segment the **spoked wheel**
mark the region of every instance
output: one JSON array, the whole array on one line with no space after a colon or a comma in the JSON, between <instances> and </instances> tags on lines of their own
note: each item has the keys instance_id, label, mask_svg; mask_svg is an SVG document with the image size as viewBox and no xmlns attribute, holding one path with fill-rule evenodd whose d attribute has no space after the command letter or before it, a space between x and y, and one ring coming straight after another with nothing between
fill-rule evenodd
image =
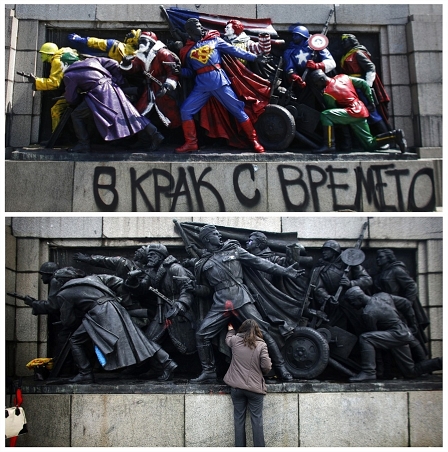
<instances>
[{"instance_id":1,"label":"spoked wheel","mask_svg":"<svg viewBox=\"0 0 448 452\"><path fill-rule=\"evenodd\" d=\"M322 335L317 331L307 327L298 327L291 336L287 339L284 347L282 351L285 359L285 363L287 368L294 378L301 379L311 379L317 377L327 366L329 359L329 345Z\"/></svg>"},{"instance_id":2,"label":"spoked wheel","mask_svg":"<svg viewBox=\"0 0 448 452\"><path fill-rule=\"evenodd\" d=\"M295 136L296 127L293 115L284 107L274 104L270 104L266 106L265 111L261 114L256 123L255 126L260 143L268 150L283 150L289 147Z\"/></svg>"}]
</instances>

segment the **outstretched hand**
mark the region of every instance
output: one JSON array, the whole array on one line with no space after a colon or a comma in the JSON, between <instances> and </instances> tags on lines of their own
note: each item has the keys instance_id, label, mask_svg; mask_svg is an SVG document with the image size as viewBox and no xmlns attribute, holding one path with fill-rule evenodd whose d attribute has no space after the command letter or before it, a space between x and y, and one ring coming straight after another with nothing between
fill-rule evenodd
<instances>
[{"instance_id":1,"label":"outstretched hand","mask_svg":"<svg viewBox=\"0 0 448 452\"><path fill-rule=\"evenodd\" d=\"M304 269L300 269L298 270L295 268L296 264L294 264L286 268L285 272L285 276L286 276L292 279L297 279L305 274L305 270Z\"/></svg>"}]
</instances>

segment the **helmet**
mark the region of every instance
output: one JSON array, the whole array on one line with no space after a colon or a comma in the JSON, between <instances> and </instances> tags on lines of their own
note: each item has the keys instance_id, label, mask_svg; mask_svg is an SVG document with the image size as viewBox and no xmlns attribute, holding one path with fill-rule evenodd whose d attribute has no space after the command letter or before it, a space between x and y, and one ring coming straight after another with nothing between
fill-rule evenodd
<instances>
[{"instance_id":1,"label":"helmet","mask_svg":"<svg viewBox=\"0 0 448 452\"><path fill-rule=\"evenodd\" d=\"M62 63L70 65L75 62L79 61L79 60L78 56L71 52L67 52L63 53L60 59Z\"/></svg>"},{"instance_id":2,"label":"helmet","mask_svg":"<svg viewBox=\"0 0 448 452\"><path fill-rule=\"evenodd\" d=\"M124 43L134 47L136 48L138 45L138 40L140 36L141 32L141 29L136 29L138 30L131 30L131 32L127 33L124 39Z\"/></svg>"},{"instance_id":3,"label":"helmet","mask_svg":"<svg viewBox=\"0 0 448 452\"><path fill-rule=\"evenodd\" d=\"M243 32L244 28L242 23L241 22L241 21L234 19L230 20L229 20L226 25L231 24L235 33L237 36L241 34Z\"/></svg>"},{"instance_id":4,"label":"helmet","mask_svg":"<svg viewBox=\"0 0 448 452\"><path fill-rule=\"evenodd\" d=\"M348 51L349 50L359 45L359 42L354 34L343 34L341 37L342 45L344 49Z\"/></svg>"},{"instance_id":5,"label":"helmet","mask_svg":"<svg viewBox=\"0 0 448 452\"><path fill-rule=\"evenodd\" d=\"M298 34L303 37L307 39L308 39L310 35L308 30L306 27L299 25L297 26L296 26L291 30L293 34Z\"/></svg>"},{"instance_id":6,"label":"helmet","mask_svg":"<svg viewBox=\"0 0 448 452\"><path fill-rule=\"evenodd\" d=\"M154 41L156 41L158 40L157 36L154 32L146 31L141 33L140 37L145 37L149 38Z\"/></svg>"},{"instance_id":7,"label":"helmet","mask_svg":"<svg viewBox=\"0 0 448 452\"><path fill-rule=\"evenodd\" d=\"M70 280L72 279L85 277L86 275L84 271L73 267L64 267L64 268L57 270L54 274L54 278L62 282L66 280Z\"/></svg>"},{"instance_id":8,"label":"helmet","mask_svg":"<svg viewBox=\"0 0 448 452\"><path fill-rule=\"evenodd\" d=\"M329 248L333 250L337 253L339 254L341 253L341 249L339 244L337 241L333 240L328 240L323 244L322 248Z\"/></svg>"},{"instance_id":9,"label":"helmet","mask_svg":"<svg viewBox=\"0 0 448 452\"><path fill-rule=\"evenodd\" d=\"M165 258L169 256L169 253L167 249L164 245L160 244L150 244L152 245L147 245L145 248L147 253L151 251L154 251L160 254Z\"/></svg>"},{"instance_id":10,"label":"helmet","mask_svg":"<svg viewBox=\"0 0 448 452\"><path fill-rule=\"evenodd\" d=\"M39 53L42 53L50 55L54 55L59 49L57 45L53 43L49 42L47 42L42 45L39 51Z\"/></svg>"},{"instance_id":11,"label":"helmet","mask_svg":"<svg viewBox=\"0 0 448 452\"><path fill-rule=\"evenodd\" d=\"M40 275L41 274L45 274L52 275L55 271L59 269L59 265L53 262L46 262L42 264L39 270Z\"/></svg>"}]
</instances>

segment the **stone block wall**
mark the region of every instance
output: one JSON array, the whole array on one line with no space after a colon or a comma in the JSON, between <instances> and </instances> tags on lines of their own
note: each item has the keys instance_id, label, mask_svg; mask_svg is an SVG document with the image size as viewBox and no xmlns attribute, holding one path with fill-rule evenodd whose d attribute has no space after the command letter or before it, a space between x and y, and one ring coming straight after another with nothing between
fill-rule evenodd
<instances>
[{"instance_id":1,"label":"stone block wall","mask_svg":"<svg viewBox=\"0 0 448 452\"><path fill-rule=\"evenodd\" d=\"M391 98L391 123L405 131L409 146L419 148L442 147L442 79L442 4L419 5L407 4L374 5L364 4L342 4L338 6L329 27L332 32L374 32L380 34L383 75L383 81ZM18 70L42 74L42 64L36 52L46 40L46 23L65 29L70 33L73 27L83 27L91 29L138 28L166 27L157 4L133 5L122 5L24 4L5 6L6 32L6 83L7 149L26 146L38 141L41 94L32 91L31 86L14 73ZM246 4L242 5L210 4L200 5L176 5L188 9L195 9L199 12L237 17L271 18L278 32L286 31L291 23L302 21L313 33L320 32L332 5L318 4Z\"/></svg>"},{"instance_id":2,"label":"stone block wall","mask_svg":"<svg viewBox=\"0 0 448 452\"><path fill-rule=\"evenodd\" d=\"M164 214L156 217L129 216L121 217L14 217L7 220L6 231L6 291L27 294L39 299L46 299L47 286L43 285L37 272L41 264L49 259L50 247L76 248L83 247L136 247L149 240L159 243L183 246L180 238L175 231L172 219L177 217L179 221L190 221L274 232L297 232L298 240L307 248L320 248L325 240L332 238L338 240L342 248L351 247L359 234L363 223L367 220L369 225L363 243L364 250L388 247L409 249L416 252L416 267L413 272L417 277L420 300L430 319L430 326L427 331L429 341L429 349L432 356L443 356L443 300L442 296L443 282L443 236L441 215L422 217L403 217L377 216L373 217L347 216L326 216L316 217L291 215L282 217L277 215L235 216L220 215L176 216ZM30 309L22 301L6 296L6 344L7 370L9 375L28 376L31 372L24 365L33 358L46 356L47 336L47 316L32 316Z\"/></svg>"},{"instance_id":3,"label":"stone block wall","mask_svg":"<svg viewBox=\"0 0 448 452\"><path fill-rule=\"evenodd\" d=\"M228 389L221 393L207 394L193 391L180 394L26 394L24 405L27 416L29 433L18 438L17 446L34 447L233 447L233 408ZM295 392L268 392L264 402L264 430L266 447L442 447L443 438L442 391L425 391L345 392L342 387L336 392L299 393ZM247 447L253 446L249 414L246 420Z\"/></svg>"}]
</instances>

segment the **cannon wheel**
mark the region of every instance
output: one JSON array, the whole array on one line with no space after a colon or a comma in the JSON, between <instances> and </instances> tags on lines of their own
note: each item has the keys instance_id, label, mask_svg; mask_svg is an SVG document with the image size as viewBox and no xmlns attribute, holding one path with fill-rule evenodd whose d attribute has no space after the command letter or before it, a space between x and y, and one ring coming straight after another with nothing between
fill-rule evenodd
<instances>
[{"instance_id":1,"label":"cannon wheel","mask_svg":"<svg viewBox=\"0 0 448 452\"><path fill-rule=\"evenodd\" d=\"M323 372L329 361L329 345L322 335L315 330L307 327L297 327L292 335L287 338L285 345L282 350L285 360L285 364L289 372L297 379L311 379L316 377Z\"/></svg>"},{"instance_id":2,"label":"cannon wheel","mask_svg":"<svg viewBox=\"0 0 448 452\"><path fill-rule=\"evenodd\" d=\"M260 143L268 150L282 150L288 148L295 136L296 127L293 115L284 107L274 104L270 104L266 106L265 111L261 114L256 123L255 126Z\"/></svg>"}]
</instances>

